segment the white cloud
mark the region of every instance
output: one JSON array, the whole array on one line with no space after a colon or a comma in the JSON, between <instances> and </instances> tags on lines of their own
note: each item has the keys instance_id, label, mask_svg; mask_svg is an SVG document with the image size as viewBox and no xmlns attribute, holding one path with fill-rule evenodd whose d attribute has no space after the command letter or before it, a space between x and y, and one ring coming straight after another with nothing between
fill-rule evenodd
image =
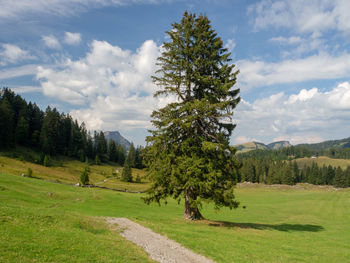
<instances>
[{"instance_id":1,"label":"white cloud","mask_svg":"<svg viewBox=\"0 0 350 263\"><path fill-rule=\"evenodd\" d=\"M298 44L302 42L302 39L298 36L293 36L288 38L284 37L280 37L282 36L278 37L274 37L269 39L269 41L274 42L276 42L282 44L287 44L291 45Z\"/></svg>"},{"instance_id":2,"label":"white cloud","mask_svg":"<svg viewBox=\"0 0 350 263\"><path fill-rule=\"evenodd\" d=\"M236 45L235 41L233 40L235 39L228 39L224 47L225 48L227 48L229 52L232 52L234 49Z\"/></svg>"},{"instance_id":3,"label":"white cloud","mask_svg":"<svg viewBox=\"0 0 350 263\"><path fill-rule=\"evenodd\" d=\"M249 138L245 136L239 136L235 138L234 143L235 145L247 143L248 142L257 141L257 139L253 138Z\"/></svg>"},{"instance_id":4,"label":"white cloud","mask_svg":"<svg viewBox=\"0 0 350 263\"><path fill-rule=\"evenodd\" d=\"M350 128L350 82L345 82L339 84L328 92L321 92L316 87L308 90L303 89L297 94L287 95L283 92L272 95L269 97L257 100L251 103L243 101L239 104L235 113L235 118L238 124L234 134L239 137L252 138L256 137L261 140L267 141L290 140L293 144L305 142L318 142L326 139L348 137Z\"/></svg>"},{"instance_id":5,"label":"white cloud","mask_svg":"<svg viewBox=\"0 0 350 263\"><path fill-rule=\"evenodd\" d=\"M30 65L18 66L20 67L5 68L7 69L0 70L0 80L13 78L30 75L34 75L37 73L37 69L38 65L28 64Z\"/></svg>"},{"instance_id":6,"label":"white cloud","mask_svg":"<svg viewBox=\"0 0 350 263\"><path fill-rule=\"evenodd\" d=\"M28 51L24 50L17 46L12 44L1 44L0 57L0 65L4 66L8 64L14 64L21 61L35 59L35 56L31 55Z\"/></svg>"},{"instance_id":7,"label":"white cloud","mask_svg":"<svg viewBox=\"0 0 350 263\"><path fill-rule=\"evenodd\" d=\"M81 35L82 34L78 33L65 32L64 42L70 45L78 45L81 41Z\"/></svg>"},{"instance_id":8,"label":"white cloud","mask_svg":"<svg viewBox=\"0 0 350 263\"><path fill-rule=\"evenodd\" d=\"M321 54L293 60L285 60L280 62L272 63L266 62L259 60L256 61L244 60L237 61L237 67L241 72L238 79L241 84L246 87L255 87L278 84L289 83L294 83L313 80L334 79L348 77L350 74L350 54L346 53L336 57L333 57L325 53L321 53Z\"/></svg>"},{"instance_id":9,"label":"white cloud","mask_svg":"<svg viewBox=\"0 0 350 263\"><path fill-rule=\"evenodd\" d=\"M21 94L26 93L41 92L42 90L43 89L39 86L12 86L11 84L11 90L15 92L15 93L19 93Z\"/></svg>"},{"instance_id":10,"label":"white cloud","mask_svg":"<svg viewBox=\"0 0 350 263\"><path fill-rule=\"evenodd\" d=\"M0 0L0 19L15 19L22 18L24 15L43 14L59 16L73 16L86 11L92 8L99 8L109 6L118 6L136 4L154 4L164 2L169 2L169 0L97 0L99 1L93 0L35 0L36 1L28 0L18 0L12 1L4 0Z\"/></svg>"},{"instance_id":11,"label":"white cloud","mask_svg":"<svg viewBox=\"0 0 350 263\"><path fill-rule=\"evenodd\" d=\"M285 0L276 1L268 0L263 0L256 4L252 5L248 8L248 13L254 17L254 26L256 30L264 29L271 26L278 28L283 27L291 29L301 33L313 33L318 35L328 31L329 30L336 30L350 35L350 26L349 22L350 16L350 1L344 0L310 0L306 1L302 0L295 0L291 1Z\"/></svg>"},{"instance_id":12,"label":"white cloud","mask_svg":"<svg viewBox=\"0 0 350 263\"><path fill-rule=\"evenodd\" d=\"M42 39L44 43L48 48L55 49L60 49L61 47L60 43L59 42L55 36L51 35L46 35L48 36L42 36Z\"/></svg>"},{"instance_id":13,"label":"white cloud","mask_svg":"<svg viewBox=\"0 0 350 263\"><path fill-rule=\"evenodd\" d=\"M321 142L326 140L325 137L318 136L317 134L309 134L304 136L296 135L287 135L275 137L273 140L273 142L284 141L289 141L292 145L308 143L308 144L317 143ZM332 139L334 139L333 137Z\"/></svg>"},{"instance_id":14,"label":"white cloud","mask_svg":"<svg viewBox=\"0 0 350 263\"><path fill-rule=\"evenodd\" d=\"M156 88L152 82L150 77L155 71L155 65L156 59L160 54L160 48L151 40L145 41L140 48L133 52L129 50L124 50L117 46L112 45L107 42L94 40L90 45L90 50L85 57L75 61L68 59L62 64L55 68L39 67L37 77L41 84L45 95L57 98L75 105L76 109L71 111L72 116L86 123L89 129L101 129L108 130L117 129L123 131L134 128L145 128L150 127L149 117L152 111L160 105L168 98L157 100L153 98L153 94Z\"/></svg>"},{"instance_id":15,"label":"white cloud","mask_svg":"<svg viewBox=\"0 0 350 263\"><path fill-rule=\"evenodd\" d=\"M303 89L299 92L299 94L294 95L294 94L289 97L288 104L290 104L294 103L298 101L304 101L308 100L312 98L318 93L318 89L317 88L313 88L309 90Z\"/></svg>"},{"instance_id":16,"label":"white cloud","mask_svg":"<svg viewBox=\"0 0 350 263\"><path fill-rule=\"evenodd\" d=\"M280 36L278 37L274 37L269 39L269 43L270 42L274 44L277 44L283 47L287 47L287 49L284 49L281 53L283 57L298 56L302 55L302 54L314 51L322 52L327 49L324 43L325 41L319 38L310 37L304 38L298 36L284 37ZM291 47L293 48L288 48Z\"/></svg>"}]
</instances>

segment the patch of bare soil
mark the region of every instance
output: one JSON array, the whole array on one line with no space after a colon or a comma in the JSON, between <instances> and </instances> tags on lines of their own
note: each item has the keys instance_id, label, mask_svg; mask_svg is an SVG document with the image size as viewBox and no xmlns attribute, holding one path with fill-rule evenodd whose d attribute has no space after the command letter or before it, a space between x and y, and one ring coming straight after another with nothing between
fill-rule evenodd
<instances>
[{"instance_id":1,"label":"patch of bare soil","mask_svg":"<svg viewBox=\"0 0 350 263\"><path fill-rule=\"evenodd\" d=\"M106 219L108 223L113 225L117 224L117 229L124 238L131 241L137 245L143 247L153 260L163 263L215 263L214 261L207 258L201 255L195 253L179 244L178 243L163 236L126 218L107 217Z\"/></svg>"}]
</instances>

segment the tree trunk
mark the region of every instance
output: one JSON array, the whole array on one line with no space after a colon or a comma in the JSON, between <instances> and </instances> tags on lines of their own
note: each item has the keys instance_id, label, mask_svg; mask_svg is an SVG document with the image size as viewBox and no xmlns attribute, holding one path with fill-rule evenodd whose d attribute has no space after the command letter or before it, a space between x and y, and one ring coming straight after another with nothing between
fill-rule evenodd
<instances>
[{"instance_id":1,"label":"tree trunk","mask_svg":"<svg viewBox=\"0 0 350 263\"><path fill-rule=\"evenodd\" d=\"M204 219L199 210L197 206L194 207L190 205L190 200L196 200L197 197L196 196L192 191L188 190L185 193L185 206L184 215L184 219L189 220L199 220Z\"/></svg>"}]
</instances>

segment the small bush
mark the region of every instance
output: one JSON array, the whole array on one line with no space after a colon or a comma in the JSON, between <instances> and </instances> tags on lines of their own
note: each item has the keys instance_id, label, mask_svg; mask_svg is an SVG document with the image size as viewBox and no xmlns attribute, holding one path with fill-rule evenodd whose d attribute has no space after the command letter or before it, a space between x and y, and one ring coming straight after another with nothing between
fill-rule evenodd
<instances>
[{"instance_id":1,"label":"small bush","mask_svg":"<svg viewBox=\"0 0 350 263\"><path fill-rule=\"evenodd\" d=\"M89 173L87 167L86 167L83 172L82 172L80 177L80 181L82 185L85 185L89 183Z\"/></svg>"},{"instance_id":2,"label":"small bush","mask_svg":"<svg viewBox=\"0 0 350 263\"><path fill-rule=\"evenodd\" d=\"M130 166L128 160L126 160L123 168L121 179L122 181L131 182L132 182L132 171Z\"/></svg>"}]
</instances>

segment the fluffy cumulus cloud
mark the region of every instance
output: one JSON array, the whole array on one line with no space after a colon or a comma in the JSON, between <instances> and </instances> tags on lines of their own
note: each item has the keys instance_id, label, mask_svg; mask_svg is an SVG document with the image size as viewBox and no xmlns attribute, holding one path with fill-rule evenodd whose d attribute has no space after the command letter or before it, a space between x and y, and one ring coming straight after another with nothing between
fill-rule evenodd
<instances>
[{"instance_id":1,"label":"fluffy cumulus cloud","mask_svg":"<svg viewBox=\"0 0 350 263\"><path fill-rule=\"evenodd\" d=\"M307 1L297 0L293 1L283 0L264 0L252 5L248 9L248 13L252 20L255 30L284 29L288 29L283 31L279 30L280 34L292 34L288 36L277 36L270 38L270 42L284 49L280 53L283 58L290 57L294 58L303 55L312 55L327 52L340 55L346 48L346 44L350 35L350 23L348 23L350 16L350 1L344 0L311 0ZM338 44L333 44L336 39Z\"/></svg>"},{"instance_id":2,"label":"fluffy cumulus cloud","mask_svg":"<svg viewBox=\"0 0 350 263\"><path fill-rule=\"evenodd\" d=\"M347 77L350 75L350 54L346 53L336 57L331 56L326 53L323 53L311 56L292 60L286 60L279 62L267 62L260 60L253 61L251 60L241 60L236 63L241 72L239 80L242 86L250 88L253 87L257 87L277 84L292 83L315 80L328 79L337 79Z\"/></svg>"},{"instance_id":3,"label":"fluffy cumulus cloud","mask_svg":"<svg viewBox=\"0 0 350 263\"><path fill-rule=\"evenodd\" d=\"M53 49L60 49L61 47L60 43L56 37L52 35L48 35L46 36L42 36L42 40L47 47Z\"/></svg>"},{"instance_id":4,"label":"fluffy cumulus cloud","mask_svg":"<svg viewBox=\"0 0 350 263\"><path fill-rule=\"evenodd\" d=\"M282 92L270 96L270 97L259 99L251 103L247 102L243 100L239 105L236 112L235 118L238 124L235 133L236 137L233 142L240 142L248 140L255 137L266 142L267 138L271 141L288 140L293 144L305 142L318 142L326 139L339 138L347 134L350 129L350 82L345 82L339 84L328 92L322 92L315 88L302 90L296 94L287 95Z\"/></svg>"},{"instance_id":5,"label":"fluffy cumulus cloud","mask_svg":"<svg viewBox=\"0 0 350 263\"><path fill-rule=\"evenodd\" d=\"M62 64L54 68L38 67L37 78L40 82L45 95L54 97L66 102L70 103L77 109L70 112L73 116L86 123L89 129L115 129L124 130L135 128L145 128L150 127L149 117L153 109L165 102L153 99L153 94L156 88L152 82L151 76L155 71L155 65L156 59L159 55L160 49L152 40L145 41L135 53L129 50L124 50L107 42L94 40L90 45L90 49L84 58L73 61L68 59Z\"/></svg>"},{"instance_id":6,"label":"fluffy cumulus cloud","mask_svg":"<svg viewBox=\"0 0 350 263\"><path fill-rule=\"evenodd\" d=\"M79 33L65 32L64 41L66 43L70 45L78 45L81 41L81 34Z\"/></svg>"},{"instance_id":7,"label":"fluffy cumulus cloud","mask_svg":"<svg viewBox=\"0 0 350 263\"><path fill-rule=\"evenodd\" d=\"M4 66L8 64L14 64L22 61L27 60L35 59L35 56L31 55L28 51L24 50L17 46L12 44L0 44L0 66Z\"/></svg>"},{"instance_id":8,"label":"fluffy cumulus cloud","mask_svg":"<svg viewBox=\"0 0 350 263\"><path fill-rule=\"evenodd\" d=\"M330 30L336 30L350 35L350 26L349 22L350 16L350 2L347 0L310 0L306 1L300 0L295 0L291 1L287 0L279 0L275 1L269 0L264 0L249 7L248 12L254 19L254 26L256 30L264 29L270 26L277 27L283 27L292 29L302 33L322 34Z\"/></svg>"}]
</instances>

